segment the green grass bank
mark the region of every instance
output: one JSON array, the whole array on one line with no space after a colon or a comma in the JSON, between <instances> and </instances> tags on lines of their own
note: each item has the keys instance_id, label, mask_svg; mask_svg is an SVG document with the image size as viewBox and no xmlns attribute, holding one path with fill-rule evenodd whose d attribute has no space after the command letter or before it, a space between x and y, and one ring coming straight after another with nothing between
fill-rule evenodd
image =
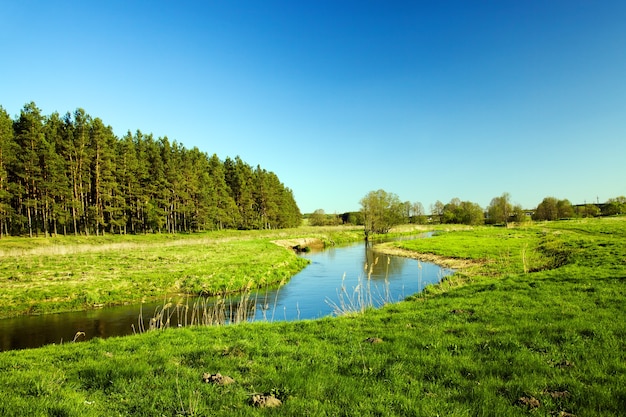
<instances>
[{"instance_id":1,"label":"green grass bank","mask_svg":"<svg viewBox=\"0 0 626 417\"><path fill-rule=\"evenodd\" d=\"M292 323L256 323L217 327L170 329L128 337L64 344L37 349L0 353L0 414L7 416L187 416L278 415L305 416L624 416L626 397L626 223L625 217L537 224L510 229L485 227L439 233L431 239L394 243L395 248L442 258L473 260L443 283L405 301L361 314ZM257 408L253 402L256 394L271 394L283 402L279 408ZM235 379L231 385L205 383L202 375L219 373Z\"/></svg>"},{"instance_id":2,"label":"green grass bank","mask_svg":"<svg viewBox=\"0 0 626 417\"><path fill-rule=\"evenodd\" d=\"M39 314L85 310L104 306L155 301L173 294L214 295L279 285L306 266L307 260L298 257L292 252L271 242L275 240L302 237L315 238L330 245L361 239L362 231L357 228L336 228L305 228L271 231L227 231L172 235L162 234L127 236L112 235L102 236L74 236L51 238L5 238L0 240L0 318L29 314Z\"/></svg>"}]
</instances>

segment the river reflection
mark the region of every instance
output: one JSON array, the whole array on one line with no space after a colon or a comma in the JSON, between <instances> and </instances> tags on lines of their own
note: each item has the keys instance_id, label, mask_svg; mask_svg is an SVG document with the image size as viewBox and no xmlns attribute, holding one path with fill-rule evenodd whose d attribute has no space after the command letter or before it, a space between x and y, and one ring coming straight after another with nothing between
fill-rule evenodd
<instances>
[{"instance_id":1,"label":"river reflection","mask_svg":"<svg viewBox=\"0 0 626 417\"><path fill-rule=\"evenodd\" d=\"M304 255L312 261L307 268L292 278L292 282L278 290L275 306L272 305L275 320L292 320L316 318L333 314L333 304L339 304L343 286L344 290L344 300L348 297L355 298L355 289L360 285L367 286L369 277L369 292L376 307L385 302L396 302L422 290L425 285L436 283L451 272L433 264L420 262L412 259L386 255L373 251L371 246L362 243L346 247L332 248L317 253ZM268 302L272 302L275 292L267 297Z\"/></svg>"},{"instance_id":2,"label":"river reflection","mask_svg":"<svg viewBox=\"0 0 626 417\"><path fill-rule=\"evenodd\" d=\"M435 265L401 257L390 256L373 251L370 245L361 243L354 245L330 248L322 251L303 254L312 263L277 290L263 290L250 294L246 307L238 310L240 297L228 297L218 300L234 303L224 309L227 323L231 313L244 311L246 320L287 321L317 318L333 314L333 306L357 297L354 291L360 284L369 288L369 294L376 307L385 302L395 302L420 291L427 285L437 282L451 272ZM22 317L0 320L0 351L37 347L53 343L71 343L79 331L78 340L129 335L143 327L149 328L151 318L162 309L164 302L150 304L113 307L84 312ZM192 315L190 311L184 314L184 305L191 306L198 301L175 299L173 307L168 310L169 325L174 327L190 324ZM202 300L203 311L212 308L215 300ZM143 321L138 320L143 311Z\"/></svg>"}]
</instances>

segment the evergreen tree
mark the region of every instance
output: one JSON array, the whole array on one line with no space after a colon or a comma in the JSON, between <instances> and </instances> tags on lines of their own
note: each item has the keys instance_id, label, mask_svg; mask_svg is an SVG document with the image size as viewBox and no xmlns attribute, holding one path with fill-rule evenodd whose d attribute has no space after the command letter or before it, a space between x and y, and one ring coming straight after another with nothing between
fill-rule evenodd
<instances>
[{"instance_id":1,"label":"evergreen tree","mask_svg":"<svg viewBox=\"0 0 626 417\"><path fill-rule=\"evenodd\" d=\"M285 228L298 227L302 221L302 215L293 195L293 191L289 188L283 186L280 192L279 200L280 202L279 206L280 208L278 216L278 222L276 225L277 228Z\"/></svg>"},{"instance_id":2,"label":"evergreen tree","mask_svg":"<svg viewBox=\"0 0 626 417\"><path fill-rule=\"evenodd\" d=\"M73 117L68 113L65 118L66 127L65 132L66 134L64 152L64 158L68 162L69 176L71 183L72 190L71 205L71 214L74 234L84 233L89 234L89 213L87 209L89 205L88 192L91 180L90 178L89 139L89 130L91 122L91 118L84 110L79 108L74 112Z\"/></svg>"},{"instance_id":3,"label":"evergreen tree","mask_svg":"<svg viewBox=\"0 0 626 417\"><path fill-rule=\"evenodd\" d=\"M71 200L70 183L68 176L68 167L59 150L62 149L65 133L65 125L58 113L54 113L46 119L44 129L45 141L45 145L42 161L42 173L43 177L42 190L42 202L45 208L47 228L51 234L56 235L59 233L59 228L62 228L63 234L67 233L68 223L70 219L69 210L69 205Z\"/></svg>"},{"instance_id":4,"label":"evergreen tree","mask_svg":"<svg viewBox=\"0 0 626 417\"><path fill-rule=\"evenodd\" d=\"M145 208L145 218L147 230L154 232L161 232L166 225L167 219L167 214L166 210L169 200L170 186L165 175L165 168L162 156L162 142L153 140L152 135L146 135L145 146L148 170L150 174L147 180L145 188L148 192Z\"/></svg>"},{"instance_id":5,"label":"evergreen tree","mask_svg":"<svg viewBox=\"0 0 626 417\"><path fill-rule=\"evenodd\" d=\"M116 143L115 175L118 187L117 189L118 193L113 198L113 203L116 208L115 214L112 218L112 223L114 227L118 227L119 232L124 234L128 233L128 227L130 224L131 230L134 234L137 219L133 217L133 213L131 209L134 205L133 197L135 189L139 188L137 177L137 169L138 163L134 139L130 131Z\"/></svg>"},{"instance_id":6,"label":"evergreen tree","mask_svg":"<svg viewBox=\"0 0 626 417\"><path fill-rule=\"evenodd\" d=\"M257 166L254 170L239 157L221 162L216 155L210 157L196 148L189 150L175 141L171 143L166 136L157 140L138 131L133 135L129 132L119 140L100 118L93 119L81 108L60 118L57 112L45 118L34 103L28 103L14 122L0 106L0 236L10 233L31 235L66 233L83 234L113 232L126 233L167 232L172 233L227 228L241 229L291 227L300 224L301 215L291 191L282 184L276 175Z\"/></svg>"},{"instance_id":7,"label":"evergreen tree","mask_svg":"<svg viewBox=\"0 0 626 417\"><path fill-rule=\"evenodd\" d=\"M208 196L211 209L209 217L218 229L227 228L237 228L241 221L241 217L231 189L227 181L226 168L230 165L228 161L233 162L228 157L223 164L215 154L209 159L209 175L213 183L213 192Z\"/></svg>"},{"instance_id":8,"label":"evergreen tree","mask_svg":"<svg viewBox=\"0 0 626 417\"><path fill-rule=\"evenodd\" d=\"M149 163L147 156L147 138L138 129L133 138L135 144L136 158L136 164L134 173L137 186L132 189L131 193L128 197L131 201L131 229L133 233L144 232L147 230L146 211L150 199L151 191L151 175ZM148 140L152 140L151 135Z\"/></svg>"},{"instance_id":9,"label":"evergreen tree","mask_svg":"<svg viewBox=\"0 0 626 417\"><path fill-rule=\"evenodd\" d=\"M22 219L26 220L29 236L37 235L40 228L41 191L39 187L42 182L42 175L40 163L40 157L43 153L44 144L43 117L33 101L24 106L17 121L14 125L15 138L18 148L15 171L17 183L17 209Z\"/></svg>"},{"instance_id":10,"label":"evergreen tree","mask_svg":"<svg viewBox=\"0 0 626 417\"><path fill-rule=\"evenodd\" d=\"M212 187L212 183L209 173L209 163L207 155L201 152L195 147L190 151L182 153L182 171L185 187L186 202L183 211L183 222L185 231L201 231L212 227L209 217L209 192Z\"/></svg>"},{"instance_id":11,"label":"evergreen tree","mask_svg":"<svg viewBox=\"0 0 626 417\"><path fill-rule=\"evenodd\" d=\"M99 118L95 118L91 124L89 132L89 142L88 147L91 153L90 162L90 207L91 215L89 216L91 224L96 234L104 233L113 216L119 215L113 203L114 196L117 194L117 182L115 177L114 154L116 139L110 126L104 126L103 122Z\"/></svg>"},{"instance_id":12,"label":"evergreen tree","mask_svg":"<svg viewBox=\"0 0 626 417\"><path fill-rule=\"evenodd\" d=\"M9 225L13 212L11 204L12 196L9 178L9 168L14 162L15 156L17 152L14 141L13 128L13 123L8 113L0 105L0 237L9 233Z\"/></svg>"},{"instance_id":13,"label":"evergreen tree","mask_svg":"<svg viewBox=\"0 0 626 417\"><path fill-rule=\"evenodd\" d=\"M233 162L229 157L224 162L226 182L230 188L232 196L239 210L240 216L239 229L251 229L258 225L257 218L257 214L254 209L253 184L253 175L251 167L247 164L243 162L238 155Z\"/></svg>"}]
</instances>

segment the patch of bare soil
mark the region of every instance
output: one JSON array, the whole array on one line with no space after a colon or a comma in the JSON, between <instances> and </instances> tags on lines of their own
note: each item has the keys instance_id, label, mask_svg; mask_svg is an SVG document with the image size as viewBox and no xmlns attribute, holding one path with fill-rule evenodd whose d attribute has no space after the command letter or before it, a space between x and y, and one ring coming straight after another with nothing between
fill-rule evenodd
<instances>
[{"instance_id":1,"label":"patch of bare soil","mask_svg":"<svg viewBox=\"0 0 626 417\"><path fill-rule=\"evenodd\" d=\"M532 409L540 407L540 401L537 399L533 397L520 397L517 402L518 405Z\"/></svg>"},{"instance_id":2,"label":"patch of bare soil","mask_svg":"<svg viewBox=\"0 0 626 417\"><path fill-rule=\"evenodd\" d=\"M322 240L317 238L297 238L295 239L287 239L275 240L271 242L275 244L292 250L298 250L302 251L303 248L318 249L324 249L324 244Z\"/></svg>"},{"instance_id":3,"label":"patch of bare soil","mask_svg":"<svg viewBox=\"0 0 626 417\"><path fill-rule=\"evenodd\" d=\"M233 378L229 377L230 376L223 375L218 372L218 373L214 374L204 373L202 377L204 383L210 383L218 385L227 385L231 384L235 382Z\"/></svg>"},{"instance_id":4,"label":"patch of bare soil","mask_svg":"<svg viewBox=\"0 0 626 417\"><path fill-rule=\"evenodd\" d=\"M552 361L551 364L556 367L564 369L567 368L573 367L573 363L565 359L558 362L556 362Z\"/></svg>"},{"instance_id":5,"label":"patch of bare soil","mask_svg":"<svg viewBox=\"0 0 626 417\"><path fill-rule=\"evenodd\" d=\"M253 406L261 408L269 408L278 407L282 405L282 401L272 395L258 394L253 395L250 401Z\"/></svg>"},{"instance_id":6,"label":"patch of bare soil","mask_svg":"<svg viewBox=\"0 0 626 417\"><path fill-rule=\"evenodd\" d=\"M420 261L433 263L446 268L457 269L462 269L474 266L482 265L485 262L468 259L454 258L446 257L429 253L421 253L400 248L393 246L393 243L383 243L381 244L375 245L375 250L388 255L405 257L420 260Z\"/></svg>"},{"instance_id":7,"label":"patch of bare soil","mask_svg":"<svg viewBox=\"0 0 626 417\"><path fill-rule=\"evenodd\" d=\"M570 393L567 390L563 391L551 391L545 390L544 393L549 395L554 399L570 397Z\"/></svg>"},{"instance_id":8,"label":"patch of bare soil","mask_svg":"<svg viewBox=\"0 0 626 417\"><path fill-rule=\"evenodd\" d=\"M458 309L454 309L450 312L453 314L462 314L473 315L474 313L473 311L469 310Z\"/></svg>"}]
</instances>

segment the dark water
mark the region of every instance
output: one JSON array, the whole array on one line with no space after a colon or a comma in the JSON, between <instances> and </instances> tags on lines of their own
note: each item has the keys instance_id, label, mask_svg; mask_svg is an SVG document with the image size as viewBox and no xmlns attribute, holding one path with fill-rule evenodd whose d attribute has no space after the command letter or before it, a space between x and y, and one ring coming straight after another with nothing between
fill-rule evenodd
<instances>
[{"instance_id":1,"label":"dark water","mask_svg":"<svg viewBox=\"0 0 626 417\"><path fill-rule=\"evenodd\" d=\"M345 308L360 308L360 298L377 306L387 302L394 302L421 291L425 285L436 283L451 272L435 265L410 259L379 254L363 243L327 249L323 251L301 255L311 260L311 264L278 290L266 291L251 294L246 311L247 319L274 321L312 319L335 314L337 306ZM128 335L133 334L142 325L148 329L150 318L163 307L164 302L159 303L114 307L82 312L22 317L0 320L0 351L39 347L47 344L72 342L79 331L78 340ZM185 325L184 317L171 308L170 326ZM238 304L237 296L225 300ZM144 318L143 322L138 321L142 310Z\"/></svg>"}]
</instances>

